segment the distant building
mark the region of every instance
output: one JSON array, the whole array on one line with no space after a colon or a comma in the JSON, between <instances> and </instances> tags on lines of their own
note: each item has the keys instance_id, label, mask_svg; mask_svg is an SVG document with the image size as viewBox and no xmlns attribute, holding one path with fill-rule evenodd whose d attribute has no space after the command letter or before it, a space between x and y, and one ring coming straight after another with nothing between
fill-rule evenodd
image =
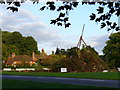
<instances>
[{"instance_id":1,"label":"distant building","mask_svg":"<svg viewBox=\"0 0 120 90\"><path fill-rule=\"evenodd\" d=\"M13 51L11 58L10 55L5 63L7 66L15 66L20 65L24 66L25 64L28 65L33 66L31 65L35 64L35 61L39 59L42 59L48 55L46 53L45 55L44 49L42 49L42 53L39 55L35 55L35 52L32 53L32 56L28 55L16 55Z\"/></svg>"}]
</instances>

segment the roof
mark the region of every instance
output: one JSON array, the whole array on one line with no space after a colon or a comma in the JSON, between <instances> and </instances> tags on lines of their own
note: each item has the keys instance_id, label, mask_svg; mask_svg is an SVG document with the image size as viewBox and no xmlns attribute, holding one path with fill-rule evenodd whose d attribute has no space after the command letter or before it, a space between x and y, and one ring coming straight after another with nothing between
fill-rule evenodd
<instances>
[{"instance_id":1,"label":"roof","mask_svg":"<svg viewBox=\"0 0 120 90\"><path fill-rule=\"evenodd\" d=\"M11 64L15 61L33 61L33 59L28 55L18 55L13 58L9 57L6 63L7 64Z\"/></svg>"},{"instance_id":2,"label":"roof","mask_svg":"<svg viewBox=\"0 0 120 90\"><path fill-rule=\"evenodd\" d=\"M12 60L8 60L7 62L6 60L6 64L12 64L14 62Z\"/></svg>"},{"instance_id":3,"label":"roof","mask_svg":"<svg viewBox=\"0 0 120 90\"><path fill-rule=\"evenodd\" d=\"M18 55L13 58L11 59L14 61L32 61L33 59L28 55Z\"/></svg>"},{"instance_id":4,"label":"roof","mask_svg":"<svg viewBox=\"0 0 120 90\"><path fill-rule=\"evenodd\" d=\"M35 55L36 60L37 59L40 59L42 57L39 55Z\"/></svg>"}]
</instances>

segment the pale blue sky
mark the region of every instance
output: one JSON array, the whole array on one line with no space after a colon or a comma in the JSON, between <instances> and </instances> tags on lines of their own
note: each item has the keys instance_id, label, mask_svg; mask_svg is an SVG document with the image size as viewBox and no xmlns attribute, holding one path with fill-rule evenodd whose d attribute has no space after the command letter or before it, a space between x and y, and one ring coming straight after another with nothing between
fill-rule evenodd
<instances>
[{"instance_id":1,"label":"pale blue sky","mask_svg":"<svg viewBox=\"0 0 120 90\"><path fill-rule=\"evenodd\" d=\"M38 45L40 52L43 47L47 53L50 54L52 51L53 49L55 52L56 47L63 48L67 49L68 48L76 46L78 41L81 34L81 29L82 31L83 24L85 24L84 34L83 37L87 44L92 46L93 47L101 54L102 54L102 50L105 45L105 41L106 41L110 33L107 32L107 29L100 29L100 24L98 24L94 22L89 20L89 16L92 12L97 13L95 9L99 6L97 5L81 5L81 3L80 2L79 6L69 13L69 19L72 24L69 28L65 29L64 27L60 27L52 25L50 25L50 20L56 18L59 14L58 12L54 12L47 10L43 11L39 11L39 8L45 4L46 3L36 4L34 5L30 3L25 3L20 7L19 12L13 14L13 13L5 9L5 5L3 5L1 10L0 10L2 18L0 20L2 24L2 30L13 31L17 31L21 32L24 36L32 36L36 39L39 44ZM119 20L115 17L111 20L115 21ZM60 4L58 3L57 3L58 5ZM11 20L12 18L12 22ZM106 10L107 12L107 9Z\"/></svg>"}]
</instances>

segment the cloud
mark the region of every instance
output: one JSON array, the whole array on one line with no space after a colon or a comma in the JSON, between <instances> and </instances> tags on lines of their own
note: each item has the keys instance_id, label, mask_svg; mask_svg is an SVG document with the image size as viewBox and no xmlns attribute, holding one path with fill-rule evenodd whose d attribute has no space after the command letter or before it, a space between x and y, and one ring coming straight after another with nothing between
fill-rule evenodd
<instances>
[{"instance_id":1,"label":"cloud","mask_svg":"<svg viewBox=\"0 0 120 90\"><path fill-rule=\"evenodd\" d=\"M19 10L19 12L14 13L10 12L12 11L6 10L6 6L3 5L2 7L2 11L0 11L0 16L2 16L2 18L0 18L0 24L2 28L2 30L6 30L11 32L16 31L17 31L21 32L23 36L33 36L38 43L38 47L40 51L43 47L44 48L46 52L50 54L52 51L56 49L56 47L68 49L67 48L75 47L79 39L79 34L75 33L77 32L72 32L70 36L70 34L65 34L61 33L53 28L51 28L46 24L42 21L42 18L35 15L31 12L27 11L29 10L22 9L22 6ZM87 45L91 45L93 47L100 53L102 53L102 50L105 45L105 41L107 40L108 36L109 35L101 35L103 36L99 36L89 37L85 40L87 44Z\"/></svg>"},{"instance_id":2,"label":"cloud","mask_svg":"<svg viewBox=\"0 0 120 90\"><path fill-rule=\"evenodd\" d=\"M107 33L106 35L96 36L89 38L89 40L87 40L87 44L95 48L99 53L100 54L102 54L102 51L105 45L105 43L108 39L109 35Z\"/></svg>"},{"instance_id":3,"label":"cloud","mask_svg":"<svg viewBox=\"0 0 120 90\"><path fill-rule=\"evenodd\" d=\"M3 26L0 26L2 29L3 30L11 32L15 31L19 31L24 36L33 36L38 43L38 47L39 49L46 48L46 51L52 51L52 49L55 49L58 45L58 47L63 48L71 47L73 44L72 42L65 39L64 38L64 37L59 34L57 30L54 29L49 27L47 24L43 23L42 19L40 17L36 16L35 16L30 12L26 10L21 8L20 10L19 8L19 12L13 13L10 11L5 9L7 8L3 7L1 12L0 15L1 17L2 15L2 19L0 19L0 24Z\"/></svg>"}]
</instances>

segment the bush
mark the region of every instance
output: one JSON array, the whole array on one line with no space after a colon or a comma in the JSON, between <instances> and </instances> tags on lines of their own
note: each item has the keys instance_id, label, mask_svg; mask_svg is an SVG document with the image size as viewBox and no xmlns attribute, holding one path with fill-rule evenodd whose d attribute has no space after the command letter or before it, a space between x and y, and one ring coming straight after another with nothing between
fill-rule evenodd
<instances>
[{"instance_id":1,"label":"bush","mask_svg":"<svg viewBox=\"0 0 120 90\"><path fill-rule=\"evenodd\" d=\"M107 71L112 72L118 72L118 70L116 69L110 69Z\"/></svg>"},{"instance_id":2,"label":"bush","mask_svg":"<svg viewBox=\"0 0 120 90\"><path fill-rule=\"evenodd\" d=\"M46 72L42 69L44 68L35 68L35 72Z\"/></svg>"}]
</instances>

